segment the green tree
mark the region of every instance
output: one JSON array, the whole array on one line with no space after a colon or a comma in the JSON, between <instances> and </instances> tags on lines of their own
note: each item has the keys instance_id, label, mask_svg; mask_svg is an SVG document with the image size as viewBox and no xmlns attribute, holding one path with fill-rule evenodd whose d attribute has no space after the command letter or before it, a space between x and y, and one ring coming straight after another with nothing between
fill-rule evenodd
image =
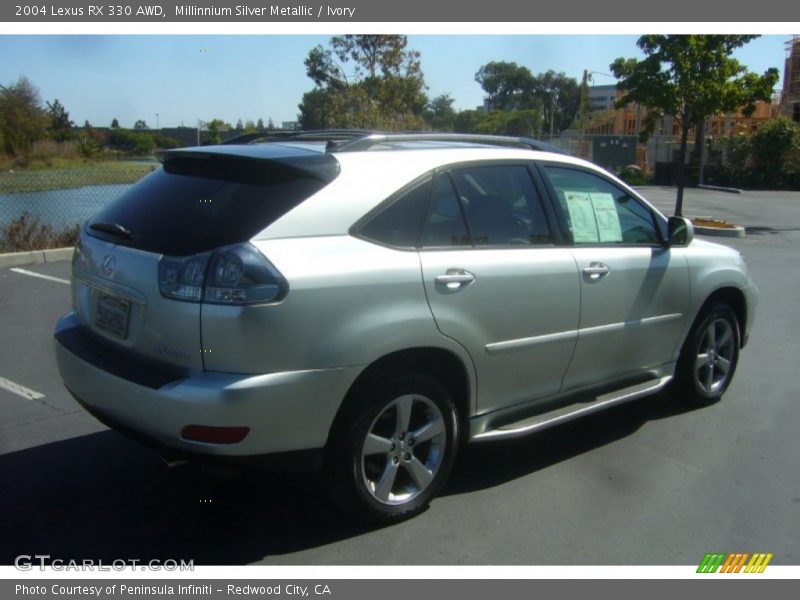
<instances>
[{"instance_id":1,"label":"green tree","mask_svg":"<svg viewBox=\"0 0 800 600\"><path fill-rule=\"evenodd\" d=\"M455 115L454 122L454 132L461 133L474 133L476 130L476 126L484 115L480 111L473 109L469 109L460 111Z\"/></svg>"},{"instance_id":2,"label":"green tree","mask_svg":"<svg viewBox=\"0 0 800 600\"><path fill-rule=\"evenodd\" d=\"M259 130L263 130L264 128L264 123L262 118L259 118L257 122L256 127Z\"/></svg>"},{"instance_id":3,"label":"green tree","mask_svg":"<svg viewBox=\"0 0 800 600\"><path fill-rule=\"evenodd\" d=\"M119 128L119 123L117 118L113 118L110 127L113 128Z\"/></svg>"},{"instance_id":4,"label":"green tree","mask_svg":"<svg viewBox=\"0 0 800 600\"><path fill-rule=\"evenodd\" d=\"M207 141L210 144L220 144L222 141L222 136L220 132L230 130L230 125L220 119L215 118L208 122L207 125L208 134Z\"/></svg>"},{"instance_id":5,"label":"green tree","mask_svg":"<svg viewBox=\"0 0 800 600\"><path fill-rule=\"evenodd\" d=\"M496 61L482 66L475 75L475 79L487 95L491 110L509 111L528 110L540 110L546 130L552 126L553 133L559 132L571 126L579 110L580 104L580 88L577 81L564 73L550 70L534 76L528 68L514 62ZM540 131L539 123L534 131Z\"/></svg>"},{"instance_id":6,"label":"green tree","mask_svg":"<svg viewBox=\"0 0 800 600\"><path fill-rule=\"evenodd\" d=\"M619 58L610 65L612 73L619 79L618 88L623 93L616 106L621 107L630 102L637 102L649 109L645 125L645 133L651 132L658 118L663 115L672 115L679 123L681 135L677 172L677 189L675 215L682 215L686 154L689 132L715 114L740 110L751 115L758 100L769 100L778 78L778 69L770 68L762 75L751 73L731 56L733 52L758 36L748 35L644 35L636 43L646 57L642 60Z\"/></svg>"},{"instance_id":7,"label":"green tree","mask_svg":"<svg viewBox=\"0 0 800 600\"><path fill-rule=\"evenodd\" d=\"M531 137L537 129L541 120L541 112L536 109L523 109L525 110L493 111L482 117L474 126L475 133L498 135L505 135L521 137Z\"/></svg>"},{"instance_id":8,"label":"green tree","mask_svg":"<svg viewBox=\"0 0 800 600\"><path fill-rule=\"evenodd\" d=\"M272 118L270 117L269 116L267 127L266 127L268 131L274 131L276 128Z\"/></svg>"},{"instance_id":9,"label":"green tree","mask_svg":"<svg viewBox=\"0 0 800 600\"><path fill-rule=\"evenodd\" d=\"M392 129L424 128L425 124L423 115L427 102L424 79L421 69L419 52L407 49L407 36L393 35L345 35L331 38L328 49L318 45L311 50L305 62L307 75L315 83L315 88L303 95L298 118L303 129L346 127Z\"/></svg>"},{"instance_id":10,"label":"green tree","mask_svg":"<svg viewBox=\"0 0 800 600\"><path fill-rule=\"evenodd\" d=\"M42 108L38 90L24 75L15 84L8 86L0 86L0 137L3 143L2 149L7 155L15 156L27 154L30 150L34 142L43 139L49 122L47 114Z\"/></svg>"},{"instance_id":11,"label":"green tree","mask_svg":"<svg viewBox=\"0 0 800 600\"><path fill-rule=\"evenodd\" d=\"M536 85L535 78L529 69L514 62L500 61L493 61L480 67L475 76L475 81L479 83L488 97L491 109L500 110L508 110L529 108L533 102Z\"/></svg>"},{"instance_id":12,"label":"green tree","mask_svg":"<svg viewBox=\"0 0 800 600\"><path fill-rule=\"evenodd\" d=\"M69 114L59 100L55 99L52 103L46 102L47 110L50 120L50 124L49 128L52 138L58 141L64 141L72 138L74 124L69 117Z\"/></svg>"},{"instance_id":13,"label":"green tree","mask_svg":"<svg viewBox=\"0 0 800 600\"><path fill-rule=\"evenodd\" d=\"M552 127L553 133L557 133L571 126L580 109L581 93L580 86L575 78L569 77L564 73L549 70L534 77L534 96L539 100L543 114L543 123L548 128Z\"/></svg>"},{"instance_id":14,"label":"green tree","mask_svg":"<svg viewBox=\"0 0 800 600\"><path fill-rule=\"evenodd\" d=\"M240 131L240 132L244 130L244 124L242 119L240 117L237 122L235 127L236 131Z\"/></svg>"},{"instance_id":15,"label":"green tree","mask_svg":"<svg viewBox=\"0 0 800 600\"><path fill-rule=\"evenodd\" d=\"M453 107L454 99L448 94L443 94L430 101L426 109L425 117L432 129L438 131L453 131L455 123L456 113Z\"/></svg>"}]
</instances>

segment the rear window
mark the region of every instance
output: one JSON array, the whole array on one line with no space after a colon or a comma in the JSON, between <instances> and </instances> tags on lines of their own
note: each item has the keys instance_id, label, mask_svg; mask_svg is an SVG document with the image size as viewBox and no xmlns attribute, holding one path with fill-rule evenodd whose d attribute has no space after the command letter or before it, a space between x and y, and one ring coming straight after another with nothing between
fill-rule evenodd
<instances>
[{"instance_id":1,"label":"rear window","mask_svg":"<svg viewBox=\"0 0 800 600\"><path fill-rule=\"evenodd\" d=\"M194 156L176 156L166 160L163 168L147 176L89 220L87 230L88 234L111 242L152 252L179 256L205 252L222 246L246 241L324 187L332 180L330 168L326 175L277 161L209 154ZM130 232L130 237L95 230L91 225L112 224Z\"/></svg>"}]
</instances>

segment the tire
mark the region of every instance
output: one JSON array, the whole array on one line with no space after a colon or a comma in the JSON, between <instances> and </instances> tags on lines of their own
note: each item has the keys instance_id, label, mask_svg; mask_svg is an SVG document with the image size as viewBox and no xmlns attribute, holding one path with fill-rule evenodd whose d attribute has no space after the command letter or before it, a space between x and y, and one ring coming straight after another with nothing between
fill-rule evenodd
<instances>
[{"instance_id":1,"label":"tire","mask_svg":"<svg viewBox=\"0 0 800 600\"><path fill-rule=\"evenodd\" d=\"M734 311L727 304L716 304L704 311L695 322L681 351L676 367L675 377L670 388L672 396L679 400L696 405L706 405L718 401L727 390L732 380L738 361L740 345L740 327Z\"/></svg>"},{"instance_id":2,"label":"tire","mask_svg":"<svg viewBox=\"0 0 800 600\"><path fill-rule=\"evenodd\" d=\"M459 434L457 414L450 392L438 381L424 372L401 372L363 386L351 394L336 421L327 447L325 473L332 499L340 508L353 515L371 522L384 523L397 521L419 514L437 494L449 475L455 458Z\"/></svg>"}]
</instances>

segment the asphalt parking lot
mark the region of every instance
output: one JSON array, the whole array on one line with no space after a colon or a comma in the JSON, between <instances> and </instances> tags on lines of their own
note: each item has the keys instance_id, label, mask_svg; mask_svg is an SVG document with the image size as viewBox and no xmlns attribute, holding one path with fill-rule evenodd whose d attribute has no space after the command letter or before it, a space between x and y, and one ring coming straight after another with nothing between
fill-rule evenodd
<instances>
[{"instance_id":1,"label":"asphalt parking lot","mask_svg":"<svg viewBox=\"0 0 800 600\"><path fill-rule=\"evenodd\" d=\"M772 564L800 564L800 472L798 468L800 417L798 283L800 279L800 193L750 193L739 195L690 189L684 213L725 218L748 227L745 239L715 238L744 252L761 292L758 315L731 389L719 404L690 411L658 395L525 439L472 446L463 452L444 494L419 518L387 528L371 529L352 523L329 505L314 477L261 472L223 473L191 465L169 470L153 453L109 430L82 411L61 386L51 348L54 321L69 309L68 262L0 271L0 376L8 385L0 387L0 564L10 564L18 554L45 554L64 559L194 559L195 564L590 564L697 565L706 552L773 552ZM672 209L674 190L650 187L642 192L661 208Z\"/></svg>"}]
</instances>

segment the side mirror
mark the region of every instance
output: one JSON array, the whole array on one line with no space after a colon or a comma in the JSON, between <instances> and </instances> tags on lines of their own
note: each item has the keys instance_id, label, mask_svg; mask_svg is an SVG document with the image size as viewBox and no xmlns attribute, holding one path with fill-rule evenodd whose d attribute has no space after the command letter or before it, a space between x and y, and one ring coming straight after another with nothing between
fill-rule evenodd
<instances>
[{"instance_id":1,"label":"side mirror","mask_svg":"<svg viewBox=\"0 0 800 600\"><path fill-rule=\"evenodd\" d=\"M668 218L668 246L684 246L689 245L694 238L694 231L692 223L684 217L672 216Z\"/></svg>"}]
</instances>

